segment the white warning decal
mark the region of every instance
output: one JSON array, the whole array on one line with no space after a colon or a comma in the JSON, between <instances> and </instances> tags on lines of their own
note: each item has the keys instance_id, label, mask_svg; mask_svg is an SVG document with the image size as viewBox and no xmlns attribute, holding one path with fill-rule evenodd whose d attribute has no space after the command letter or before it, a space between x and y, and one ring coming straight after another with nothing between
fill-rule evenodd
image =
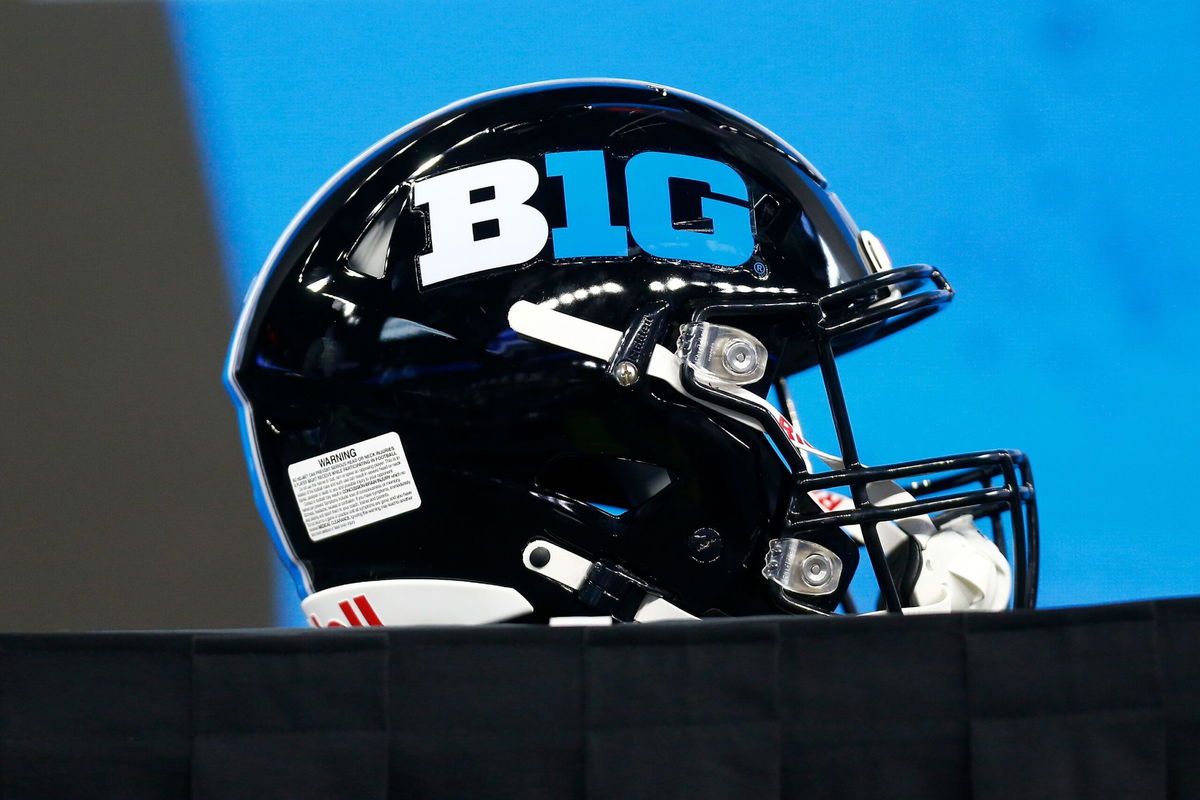
<instances>
[{"instance_id":1,"label":"white warning decal","mask_svg":"<svg viewBox=\"0 0 1200 800\"><path fill-rule=\"evenodd\" d=\"M419 508L421 501L397 432L392 432L289 465L288 471L293 490L310 539L316 541Z\"/></svg>"}]
</instances>

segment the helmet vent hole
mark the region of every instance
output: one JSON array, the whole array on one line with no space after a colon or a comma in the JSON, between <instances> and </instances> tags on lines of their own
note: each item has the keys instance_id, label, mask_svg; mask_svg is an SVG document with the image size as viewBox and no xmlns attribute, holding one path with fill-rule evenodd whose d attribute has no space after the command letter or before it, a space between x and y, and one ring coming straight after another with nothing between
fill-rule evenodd
<instances>
[{"instance_id":1,"label":"helmet vent hole","mask_svg":"<svg viewBox=\"0 0 1200 800\"><path fill-rule=\"evenodd\" d=\"M554 494L594 508L612 517L620 517L644 504L669 487L674 479L669 470L655 465L633 460L609 456L573 455L553 458L534 479L537 490Z\"/></svg>"}]
</instances>

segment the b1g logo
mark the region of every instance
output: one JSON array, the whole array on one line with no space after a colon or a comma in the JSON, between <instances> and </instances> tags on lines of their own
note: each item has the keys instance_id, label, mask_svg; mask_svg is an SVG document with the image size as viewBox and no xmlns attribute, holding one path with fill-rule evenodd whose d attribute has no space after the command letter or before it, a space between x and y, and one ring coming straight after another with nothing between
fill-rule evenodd
<instances>
[{"instance_id":1,"label":"b1g logo","mask_svg":"<svg viewBox=\"0 0 1200 800\"><path fill-rule=\"evenodd\" d=\"M539 255L552 234L554 259L628 256L627 228L611 224L603 150L546 153L545 175L562 178L567 225L551 230L545 215L528 203L539 186L539 173L531 163L516 159L506 159L463 168L413 182L413 206L426 206L432 251L418 257L420 283L425 286L468 275L522 263ZM747 186L739 174L727 164L702 157L660 152L642 152L626 161L625 178L629 222L628 233L643 251L657 257L727 267L740 266L752 256L754 246ZM712 230L679 228L672 216L670 180L696 181L707 186L700 199L700 209Z\"/></svg>"}]
</instances>

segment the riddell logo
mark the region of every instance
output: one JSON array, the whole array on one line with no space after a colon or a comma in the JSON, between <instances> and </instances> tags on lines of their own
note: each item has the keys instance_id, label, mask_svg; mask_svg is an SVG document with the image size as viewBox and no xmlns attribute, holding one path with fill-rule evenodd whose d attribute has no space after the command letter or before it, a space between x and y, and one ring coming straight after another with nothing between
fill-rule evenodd
<instances>
[{"instance_id":1,"label":"riddell logo","mask_svg":"<svg viewBox=\"0 0 1200 800\"><path fill-rule=\"evenodd\" d=\"M797 432L787 419L776 412L775 417L776 421L780 428L791 442L805 448L812 449L812 445L803 437Z\"/></svg>"},{"instance_id":2,"label":"riddell logo","mask_svg":"<svg viewBox=\"0 0 1200 800\"><path fill-rule=\"evenodd\" d=\"M809 492L809 496L826 512L831 512L850 502L849 498L834 492L823 490L816 490Z\"/></svg>"},{"instance_id":3,"label":"riddell logo","mask_svg":"<svg viewBox=\"0 0 1200 800\"><path fill-rule=\"evenodd\" d=\"M315 614L310 615L310 620L314 627L382 627L383 624L365 595L360 594L349 600L343 600L337 604L344 616L345 622L335 619L323 624L319 620Z\"/></svg>"}]
</instances>

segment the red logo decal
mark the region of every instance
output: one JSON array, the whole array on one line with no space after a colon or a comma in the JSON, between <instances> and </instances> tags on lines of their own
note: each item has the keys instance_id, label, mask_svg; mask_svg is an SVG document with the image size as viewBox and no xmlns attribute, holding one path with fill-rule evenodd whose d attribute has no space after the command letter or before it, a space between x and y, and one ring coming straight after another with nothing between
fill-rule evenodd
<instances>
[{"instance_id":1,"label":"red logo decal","mask_svg":"<svg viewBox=\"0 0 1200 800\"><path fill-rule=\"evenodd\" d=\"M338 605L345 617L346 623L334 618L323 626L315 615L310 615L310 620L315 627L372 627L382 627L383 625L377 614L365 595L357 595L351 600L341 601Z\"/></svg>"},{"instance_id":2,"label":"red logo decal","mask_svg":"<svg viewBox=\"0 0 1200 800\"><path fill-rule=\"evenodd\" d=\"M776 419L777 423L788 439L795 444L811 449L811 444L796 432L794 428L786 418L777 414Z\"/></svg>"},{"instance_id":3,"label":"red logo decal","mask_svg":"<svg viewBox=\"0 0 1200 800\"><path fill-rule=\"evenodd\" d=\"M810 494L812 498L824 511L829 512L835 510L845 502L847 498L841 495L832 492L824 491L815 491Z\"/></svg>"}]
</instances>

